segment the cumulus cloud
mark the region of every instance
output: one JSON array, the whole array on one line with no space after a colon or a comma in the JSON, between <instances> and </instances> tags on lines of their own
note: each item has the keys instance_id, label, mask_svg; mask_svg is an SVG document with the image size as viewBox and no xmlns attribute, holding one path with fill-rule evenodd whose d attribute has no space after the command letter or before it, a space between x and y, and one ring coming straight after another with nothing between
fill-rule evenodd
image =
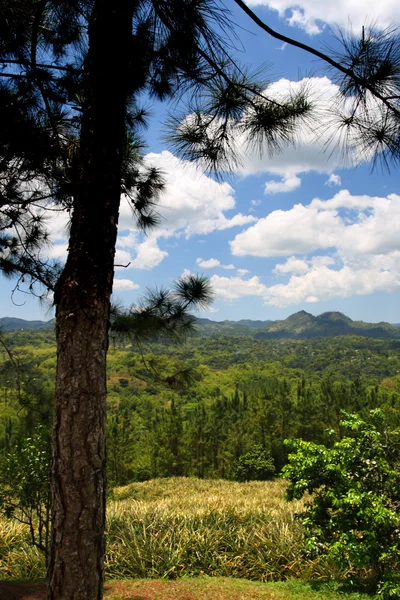
<instances>
[{"instance_id":1,"label":"cumulus cloud","mask_svg":"<svg viewBox=\"0 0 400 600\"><path fill-rule=\"evenodd\" d=\"M301 204L297 204L290 211L278 210L271 212L267 217L260 219L257 223L235 237L230 243L232 254L238 256L244 256L248 255L265 257L284 256L309 253L321 248L328 248L334 245L337 239L339 224L335 211L323 211L313 210Z\"/></svg>"},{"instance_id":2,"label":"cumulus cloud","mask_svg":"<svg viewBox=\"0 0 400 600\"><path fill-rule=\"evenodd\" d=\"M117 248L116 250L114 262L116 271L117 270L119 270L127 268L130 266L132 259L131 253L127 251L120 248Z\"/></svg>"},{"instance_id":3,"label":"cumulus cloud","mask_svg":"<svg viewBox=\"0 0 400 600\"><path fill-rule=\"evenodd\" d=\"M51 258L57 259L63 262L65 262L67 258L68 252L68 246L67 242L62 242L54 243L50 248L48 253Z\"/></svg>"},{"instance_id":4,"label":"cumulus cloud","mask_svg":"<svg viewBox=\"0 0 400 600\"><path fill-rule=\"evenodd\" d=\"M270 156L267 147L261 148L257 145L249 145L244 135L238 135L236 139L237 151L240 157L240 166L238 170L242 176L246 176L254 174L267 173L281 176L283 181L267 182L266 193L294 189L300 185L298 174L312 172L332 174L338 167L354 165L369 158L350 151L346 159L344 157L341 134L335 115L337 110L337 100L339 96L339 87L327 77L309 77L296 82L283 78L271 84L266 90L266 96L278 100L288 98L291 94L306 90L308 99L314 105L313 126L299 125L295 139L295 144L284 147L282 152ZM343 111L350 110L351 99L343 99Z\"/></svg>"},{"instance_id":5,"label":"cumulus cloud","mask_svg":"<svg viewBox=\"0 0 400 600\"><path fill-rule=\"evenodd\" d=\"M311 35L319 33L323 30L323 24L338 25L345 29L350 21L354 29L359 32L367 20L371 22L377 22L381 27L385 27L400 19L400 6L397 0L383 0L378 3L366 3L362 0L337 0L330 2L319 0L246 0L249 6L263 5L278 11L279 15L287 21L289 25L300 27Z\"/></svg>"},{"instance_id":6,"label":"cumulus cloud","mask_svg":"<svg viewBox=\"0 0 400 600\"><path fill-rule=\"evenodd\" d=\"M195 235L204 235L257 222L257 217L232 212L235 208L234 190L228 183L218 182L207 176L196 166L189 162L180 160L166 150L158 154L150 153L145 158L147 165L159 168L163 172L166 184L165 190L160 197L157 209L161 222L159 227L147 237L140 235L135 226L130 206L126 198L122 198L120 214L119 233L117 244L117 264L126 264L130 261L130 268L150 269L160 264L169 253L159 245L162 239L184 236L188 239ZM223 268L235 268L232 266L217 265Z\"/></svg>"},{"instance_id":7,"label":"cumulus cloud","mask_svg":"<svg viewBox=\"0 0 400 600\"><path fill-rule=\"evenodd\" d=\"M115 278L113 284L113 291L126 291L138 289L140 286L131 281L132 280Z\"/></svg>"},{"instance_id":8,"label":"cumulus cloud","mask_svg":"<svg viewBox=\"0 0 400 600\"><path fill-rule=\"evenodd\" d=\"M309 205L297 204L289 210L276 210L234 238L230 243L233 255L241 256L248 255L268 257L311 253L316 250L334 248L347 255L362 255L366 253L379 254L397 249L399 245L400 209L400 196L391 194L385 198L364 195L352 196L348 190L342 190L329 200L314 199Z\"/></svg>"},{"instance_id":9,"label":"cumulus cloud","mask_svg":"<svg viewBox=\"0 0 400 600\"><path fill-rule=\"evenodd\" d=\"M309 269L309 265L307 261L302 259L297 259L296 257L292 256L284 263L277 264L273 272L277 274L290 273L297 273L301 274L306 273Z\"/></svg>"},{"instance_id":10,"label":"cumulus cloud","mask_svg":"<svg viewBox=\"0 0 400 600\"><path fill-rule=\"evenodd\" d=\"M209 279L216 297L224 298L230 300L237 299L246 296L266 296L268 289L260 280L258 276L254 276L246 281L241 277L236 276L230 277L221 277L215 274Z\"/></svg>"},{"instance_id":11,"label":"cumulus cloud","mask_svg":"<svg viewBox=\"0 0 400 600\"><path fill-rule=\"evenodd\" d=\"M340 175L333 173L332 173L327 180L326 179L325 185L332 187L333 186L340 186L341 184L341 179Z\"/></svg>"},{"instance_id":12,"label":"cumulus cloud","mask_svg":"<svg viewBox=\"0 0 400 600\"><path fill-rule=\"evenodd\" d=\"M157 242L157 237L153 235L150 236L138 245L136 256L131 262L130 267L138 269L147 270L151 269L159 265L166 256L168 256L168 252L161 250Z\"/></svg>"},{"instance_id":13,"label":"cumulus cloud","mask_svg":"<svg viewBox=\"0 0 400 600\"><path fill-rule=\"evenodd\" d=\"M349 297L355 295L365 295L381 291L392 292L400 289L400 251L376 261L367 258L362 268L353 267L349 265L344 265L337 270L329 268L325 265L311 265L308 272L291 276L288 282L269 286L263 284L259 277L255 276L247 280L240 277L221 277L217 275L212 276L211 283L217 297L229 300L233 300L249 296L254 296L262 298L265 304L281 307L302 303L312 303L329 300L336 297Z\"/></svg>"},{"instance_id":14,"label":"cumulus cloud","mask_svg":"<svg viewBox=\"0 0 400 600\"><path fill-rule=\"evenodd\" d=\"M209 259L205 260L201 258L197 258L196 260L196 264L201 268L207 269L216 268L229 269L227 270L235 269L235 266L233 264L225 265L221 264L219 260L214 258Z\"/></svg>"},{"instance_id":15,"label":"cumulus cloud","mask_svg":"<svg viewBox=\"0 0 400 600\"><path fill-rule=\"evenodd\" d=\"M380 291L390 292L400 289L400 269L395 264L392 270L374 267L373 261L366 259L363 268L356 268L346 265L337 270L331 269L326 266L313 267L309 272L301 276L297 275L292 276L288 283L271 286L264 296L265 303L281 307L302 302L313 302L330 300L335 297L348 297L354 295L365 295ZM392 257L387 257L389 262L394 262Z\"/></svg>"},{"instance_id":16,"label":"cumulus cloud","mask_svg":"<svg viewBox=\"0 0 400 600\"><path fill-rule=\"evenodd\" d=\"M275 181L273 180L266 182L264 192L267 195L292 191L299 188L301 185L301 179L295 175L283 177L282 181Z\"/></svg>"},{"instance_id":17,"label":"cumulus cloud","mask_svg":"<svg viewBox=\"0 0 400 600\"><path fill-rule=\"evenodd\" d=\"M146 161L148 165L157 167L164 172L166 183L165 192L161 195L157 210L161 216L163 229L170 234L180 232L188 238L193 235L206 234L219 230L223 230L233 227L240 226L256 221L254 216L239 213L232 216L226 216L225 212L234 210L235 206L234 190L229 184L224 182L220 183L207 176L194 164L177 158L167 150L159 154L151 153L146 156Z\"/></svg>"},{"instance_id":18,"label":"cumulus cloud","mask_svg":"<svg viewBox=\"0 0 400 600\"><path fill-rule=\"evenodd\" d=\"M237 235L231 244L233 254L263 257L288 257L285 262L277 263L272 273L289 280L267 287L257 278L246 280L238 277L223 281L216 281L222 289L219 294L226 297L236 298L250 294L262 296L266 304L285 306L298 303L323 301L338 297L368 294L379 291L391 291L400 290L400 239L398 233L400 226L400 195L393 194L383 197L352 195L346 190L341 190L330 199L324 200L316 198L307 205L298 204L286 211L276 210L244 232Z\"/></svg>"}]
</instances>

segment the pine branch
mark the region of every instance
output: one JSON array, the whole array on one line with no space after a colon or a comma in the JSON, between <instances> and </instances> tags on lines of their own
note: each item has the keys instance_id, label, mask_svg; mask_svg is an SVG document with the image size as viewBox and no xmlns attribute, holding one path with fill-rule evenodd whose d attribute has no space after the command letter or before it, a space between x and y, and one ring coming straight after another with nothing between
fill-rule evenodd
<instances>
[{"instance_id":1,"label":"pine branch","mask_svg":"<svg viewBox=\"0 0 400 600\"><path fill-rule=\"evenodd\" d=\"M352 70L345 67L327 55L316 49L303 43L288 37L277 32L270 27L263 21L241 0L233 0L260 28L273 37L290 45L303 50L316 56L333 67L340 72L346 75L363 88L367 89L370 93L381 101L391 111L398 117L400 117L400 110L391 104L388 98L384 96L372 85L365 79L360 77Z\"/></svg>"},{"instance_id":2,"label":"pine branch","mask_svg":"<svg viewBox=\"0 0 400 600\"><path fill-rule=\"evenodd\" d=\"M64 65L66 66L51 64L41 63L35 62L36 67L41 69L45 69L62 71L70 73L81 74L84 72L83 69L76 68L69 65ZM14 59L9 59L1 58L0 63L5 64L3 65L12 64L21 65L21 61ZM26 61L23 62L24 66L26 67ZM15 76L15 74L10 74L10 76ZM28 66L32 69L31 65Z\"/></svg>"}]
</instances>

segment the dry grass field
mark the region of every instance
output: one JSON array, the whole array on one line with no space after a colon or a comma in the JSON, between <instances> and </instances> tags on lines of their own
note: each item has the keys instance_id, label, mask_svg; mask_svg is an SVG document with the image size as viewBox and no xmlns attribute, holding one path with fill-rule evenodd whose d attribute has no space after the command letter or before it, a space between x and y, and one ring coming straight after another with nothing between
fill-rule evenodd
<instances>
[{"instance_id":1,"label":"dry grass field","mask_svg":"<svg viewBox=\"0 0 400 600\"><path fill-rule=\"evenodd\" d=\"M301 503L287 503L284 498L285 485L284 481L237 483L219 480L202 480L187 478L167 478L132 484L114 490L108 502L106 576L105 598L112 600L316 600L343 598L328 581L333 576L322 565L306 562L302 557L302 531L295 514L301 507ZM45 586L38 584L19 584L11 582L39 582L45 578L44 558L38 550L30 546L27 527L11 520L0 520L0 600L42 600L45 596ZM362 595L352 594L351 599L359 599ZM317 584L305 583L312 578Z\"/></svg>"}]
</instances>

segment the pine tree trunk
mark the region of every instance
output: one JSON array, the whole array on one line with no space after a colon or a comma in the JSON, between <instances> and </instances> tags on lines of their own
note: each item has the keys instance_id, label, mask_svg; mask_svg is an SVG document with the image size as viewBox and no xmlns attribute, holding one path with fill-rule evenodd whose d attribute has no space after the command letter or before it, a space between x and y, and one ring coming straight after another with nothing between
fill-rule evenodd
<instances>
[{"instance_id":1,"label":"pine tree trunk","mask_svg":"<svg viewBox=\"0 0 400 600\"><path fill-rule=\"evenodd\" d=\"M106 386L106 355L108 343L109 304L113 278L115 249L120 199L121 165L125 142L126 80L132 24L132 3L126 0L95 0L89 27L89 49L85 66L85 98L82 117L80 179L74 203L68 258L55 295L56 306L57 363L52 472L52 526L49 568L49 599L54 600L100 600L103 590L103 578L106 475L105 428Z\"/></svg>"}]
</instances>

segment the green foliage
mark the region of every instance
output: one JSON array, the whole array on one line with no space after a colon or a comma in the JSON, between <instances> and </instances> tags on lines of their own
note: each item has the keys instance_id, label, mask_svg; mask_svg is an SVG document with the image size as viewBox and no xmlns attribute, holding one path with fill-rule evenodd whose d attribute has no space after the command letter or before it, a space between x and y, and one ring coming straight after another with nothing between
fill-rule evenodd
<instances>
[{"instance_id":1,"label":"green foliage","mask_svg":"<svg viewBox=\"0 0 400 600\"><path fill-rule=\"evenodd\" d=\"M29 530L32 544L47 554L50 516L49 481L50 447L47 431L43 426L38 426L34 437L24 439L9 453L5 456L0 464L0 513L7 518L16 520L29 526Z\"/></svg>"},{"instance_id":2,"label":"green foliage","mask_svg":"<svg viewBox=\"0 0 400 600\"><path fill-rule=\"evenodd\" d=\"M346 414L340 425L348 435L339 439L330 447L300 440L290 441L289 463L283 470L283 474L289 481L287 499L299 499L306 493L312 494L312 501L307 504L306 511L301 515L306 535L306 552L311 556L325 555L333 560L350 575L369 575L381 586L382 597L392 598L400 596L400 587L390 582L400 563L400 541L399 537L400 521L399 507L400 495L400 429L391 429L386 425L382 411L376 410L370 412L370 421L366 422L357 415Z\"/></svg>"},{"instance_id":3,"label":"green foliage","mask_svg":"<svg viewBox=\"0 0 400 600\"><path fill-rule=\"evenodd\" d=\"M148 291L138 305L133 305L129 309L113 306L111 312L111 336L114 341L131 341L140 351L144 343L154 341L158 339L171 340L177 342L181 341L190 333L194 332L196 319L189 311L205 308L212 303L213 295L208 278L203 276L190 274L176 280L171 290L163 288Z\"/></svg>"},{"instance_id":4,"label":"green foliage","mask_svg":"<svg viewBox=\"0 0 400 600\"><path fill-rule=\"evenodd\" d=\"M110 347L108 355L108 408L107 412L108 478L111 486L163 476L178 475L234 479L237 460L258 444L272 456L278 474L287 460L287 449L282 441L286 438L298 438L321 444L331 444L326 429L332 429L340 433L340 411L356 412L368 422L370 409L380 407L394 426L400 426L400 347L399 341L375 340L353 336L303 341L291 340L256 340L250 337L229 337L220 335L206 338L188 338L183 344L152 342L142 346L143 355L136 351L136 345L117 340ZM4 338L18 364L17 369L5 351L0 357L0 457L14 446L18 439L32 437L39 423L49 428L55 371L55 332L27 330L7 333Z\"/></svg>"},{"instance_id":5,"label":"green foliage","mask_svg":"<svg viewBox=\"0 0 400 600\"><path fill-rule=\"evenodd\" d=\"M236 464L235 473L235 479L240 482L256 480L261 481L265 481L273 478L275 471L274 461L268 452L259 445L255 445L249 452L242 454Z\"/></svg>"}]
</instances>

